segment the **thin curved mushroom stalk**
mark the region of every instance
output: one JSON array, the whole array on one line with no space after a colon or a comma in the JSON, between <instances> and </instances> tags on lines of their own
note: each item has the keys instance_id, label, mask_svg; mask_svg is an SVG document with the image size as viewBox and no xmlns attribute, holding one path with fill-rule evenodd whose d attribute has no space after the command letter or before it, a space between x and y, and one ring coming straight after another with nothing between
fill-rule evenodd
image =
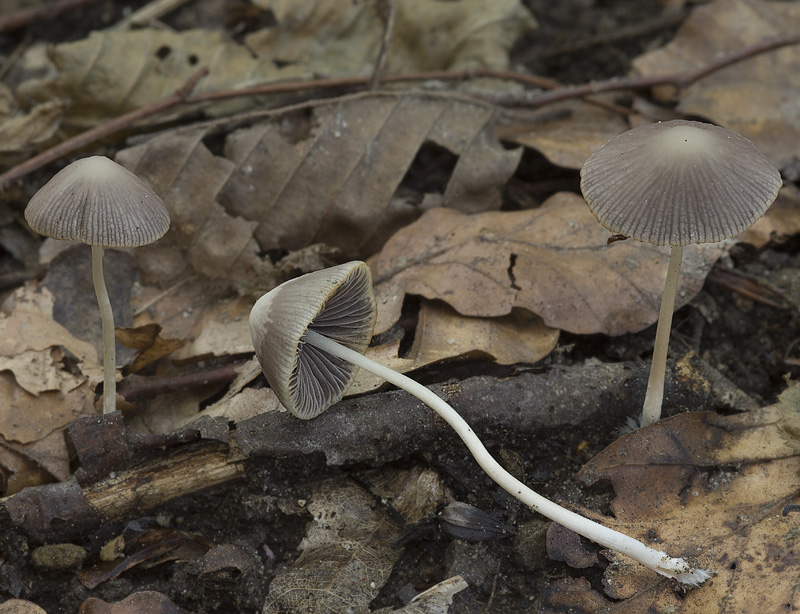
<instances>
[{"instance_id":1,"label":"thin curved mushroom stalk","mask_svg":"<svg viewBox=\"0 0 800 614\"><path fill-rule=\"evenodd\" d=\"M300 277L279 286L260 298L251 311L250 326L253 343L264 373L279 399L290 412L301 418L312 418L340 400L359 367L367 370L415 396L434 410L454 429L487 474L509 493L544 516L601 545L629 556L656 572L689 585L698 585L710 577L710 572L696 567L685 559L672 557L618 531L611 529L568 510L543 497L509 474L490 454L470 427L452 407L428 389L411 379L363 356L377 318L369 268L365 263L356 261ZM319 380L313 381L314 374L320 374Z\"/></svg>"}]
</instances>

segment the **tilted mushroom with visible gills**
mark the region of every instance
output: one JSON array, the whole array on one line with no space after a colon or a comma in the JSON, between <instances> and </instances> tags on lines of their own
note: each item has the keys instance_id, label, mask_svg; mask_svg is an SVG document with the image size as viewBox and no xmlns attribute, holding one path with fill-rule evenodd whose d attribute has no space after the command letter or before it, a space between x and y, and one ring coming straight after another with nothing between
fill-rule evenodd
<instances>
[{"instance_id":1,"label":"tilted mushroom with visible gills","mask_svg":"<svg viewBox=\"0 0 800 614\"><path fill-rule=\"evenodd\" d=\"M25 211L25 217L30 227L39 234L61 240L79 241L91 245L93 281L101 314L103 333L104 388L103 393L104 414L116 410L116 353L113 313L103 275L102 263L103 247L134 247L153 243L167 232L170 222L166 207L148 183L127 169L103 156L93 156L75 161L60 171L32 197Z\"/></svg>"},{"instance_id":2,"label":"tilted mushroom with visible gills","mask_svg":"<svg viewBox=\"0 0 800 614\"><path fill-rule=\"evenodd\" d=\"M717 242L740 234L762 216L776 198L783 183L779 171L748 139L734 132L711 124L681 120L639 126L614 138L588 158L581 171L581 189L588 206L601 225L615 234L656 245L671 245L671 251L659 317L650 374L640 426L657 421L661 414L669 337L684 245Z\"/></svg>"},{"instance_id":3,"label":"tilted mushroom with visible gills","mask_svg":"<svg viewBox=\"0 0 800 614\"><path fill-rule=\"evenodd\" d=\"M253 343L264 374L281 402L294 415L307 419L317 416L344 395L358 368L362 368L409 392L437 412L459 435L484 471L504 489L542 515L599 544L628 556L660 574L690 585L699 585L711 575L682 558L674 558L639 541L563 508L538 494L512 476L491 456L475 433L454 409L428 389L413 380L363 356L375 323L376 309L370 270L365 263L356 261L305 275L284 283L261 297L250 311L250 327Z\"/></svg>"}]
</instances>

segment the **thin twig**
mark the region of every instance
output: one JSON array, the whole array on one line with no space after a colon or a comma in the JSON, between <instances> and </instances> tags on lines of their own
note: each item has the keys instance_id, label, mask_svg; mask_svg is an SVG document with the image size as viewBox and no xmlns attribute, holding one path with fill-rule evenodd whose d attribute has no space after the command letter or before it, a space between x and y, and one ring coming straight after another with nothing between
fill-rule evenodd
<instances>
[{"instance_id":1,"label":"thin twig","mask_svg":"<svg viewBox=\"0 0 800 614\"><path fill-rule=\"evenodd\" d=\"M384 13L384 30L380 47L368 88L371 90L376 90L380 88L385 72L388 56L388 50L394 34L394 30L396 13L396 6L394 0L385 0Z\"/></svg>"},{"instance_id":2,"label":"thin twig","mask_svg":"<svg viewBox=\"0 0 800 614\"><path fill-rule=\"evenodd\" d=\"M53 19L62 13L97 2L99 0L56 0L56 1L31 8L22 9L0 17L0 32L6 32L22 28L37 21L48 20Z\"/></svg>"},{"instance_id":3,"label":"thin twig","mask_svg":"<svg viewBox=\"0 0 800 614\"><path fill-rule=\"evenodd\" d=\"M516 72L481 68L458 71L437 71L390 76L383 78L384 83L438 80L449 81L483 78L492 78L515 81L530 86L554 90L531 98L510 97L481 97L486 101L499 105L538 108L564 100L580 98L603 92L641 89L668 84L685 87L714 72L735 63L775 49L800 43L800 33L770 39L724 56L697 70L650 77L636 77L603 81L572 87L563 87L555 80ZM207 72L203 69L194 75L187 84L171 96L125 115L70 139L0 175L0 191L4 190L9 183L61 157L131 125L138 120L148 117L183 102L194 104L239 97L325 89L363 88L369 85L370 77L356 77L273 83L246 88L225 90L189 96L197 81Z\"/></svg>"},{"instance_id":4,"label":"thin twig","mask_svg":"<svg viewBox=\"0 0 800 614\"><path fill-rule=\"evenodd\" d=\"M211 385L219 385L226 384L234 380L237 375L237 368L241 366L241 362L213 366L189 372L160 376L151 376L129 375L118 385L118 392L127 401L133 403L145 398L149 398L178 390L196 390Z\"/></svg>"},{"instance_id":5,"label":"thin twig","mask_svg":"<svg viewBox=\"0 0 800 614\"><path fill-rule=\"evenodd\" d=\"M525 101L516 100L518 105L538 108L565 100L583 97L604 92L645 89L661 85L673 85L679 88L685 88L712 73L736 63L779 48L800 43L800 32L789 35L767 39L759 43L725 55L701 68L688 72L642 77L618 78L565 88L545 93ZM499 104L506 104L508 99L501 98L494 100Z\"/></svg>"},{"instance_id":6,"label":"thin twig","mask_svg":"<svg viewBox=\"0 0 800 614\"><path fill-rule=\"evenodd\" d=\"M345 77L341 78L325 78L301 81L271 83L244 88L207 92L193 96L188 102L194 103L207 102L245 96L258 96L289 93L312 90L331 89L349 89L369 86L371 77ZM485 68L476 68L457 71L435 71L387 76L382 79L383 84L393 83L435 81L457 81L481 78L490 78L514 81L530 86L546 89L560 88L561 84L553 79L515 72Z\"/></svg>"},{"instance_id":7,"label":"thin twig","mask_svg":"<svg viewBox=\"0 0 800 614\"><path fill-rule=\"evenodd\" d=\"M22 56L30 46L33 39L30 33L27 33L21 43L15 47L15 48L5 59L0 67L0 79L2 79L6 74Z\"/></svg>"},{"instance_id":8,"label":"thin twig","mask_svg":"<svg viewBox=\"0 0 800 614\"><path fill-rule=\"evenodd\" d=\"M198 81L208 73L208 69L204 68L195 73L183 86L169 96L153 103L135 110L102 125L77 135L41 153L0 175L0 191L5 190L11 182L81 148L96 142L132 125L139 120L156 114L188 100L191 93Z\"/></svg>"},{"instance_id":9,"label":"thin twig","mask_svg":"<svg viewBox=\"0 0 800 614\"><path fill-rule=\"evenodd\" d=\"M112 26L110 30L125 30L135 25L145 24L151 21L156 20L191 0L152 0L150 3L124 18Z\"/></svg>"},{"instance_id":10,"label":"thin twig","mask_svg":"<svg viewBox=\"0 0 800 614\"><path fill-rule=\"evenodd\" d=\"M528 64L532 62L544 60L554 57L558 57L582 51L595 46L608 45L632 39L641 38L656 32L672 28L682 23L686 17L685 11L674 12L670 11L660 15L654 19L642 22L625 27L619 28L591 37L577 40L566 45L549 48L545 51L537 51L523 54L515 58L517 62Z\"/></svg>"}]
</instances>

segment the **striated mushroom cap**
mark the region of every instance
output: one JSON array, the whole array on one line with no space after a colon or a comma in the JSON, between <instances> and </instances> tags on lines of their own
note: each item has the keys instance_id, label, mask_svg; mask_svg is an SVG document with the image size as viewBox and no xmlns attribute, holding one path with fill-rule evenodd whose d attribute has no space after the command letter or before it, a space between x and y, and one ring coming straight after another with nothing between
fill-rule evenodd
<instances>
[{"instance_id":1,"label":"striated mushroom cap","mask_svg":"<svg viewBox=\"0 0 800 614\"><path fill-rule=\"evenodd\" d=\"M107 247L133 247L153 243L167 232L170 222L169 215L162 201L147 182L122 166L103 156L93 156L75 161L60 171L32 197L25 211L25 218L32 229L40 234L57 239L80 241L86 244Z\"/></svg>"},{"instance_id":2,"label":"striated mushroom cap","mask_svg":"<svg viewBox=\"0 0 800 614\"><path fill-rule=\"evenodd\" d=\"M588 158L581 171L581 190L590 209L601 225L612 232L656 245L681 245L715 242L738 235L762 216L776 198L782 182L778 169L743 136L718 126L694 121L675 120L637 127L614 138Z\"/></svg>"},{"instance_id":3,"label":"striated mushroom cap","mask_svg":"<svg viewBox=\"0 0 800 614\"><path fill-rule=\"evenodd\" d=\"M369 345L377 315L370 269L364 262L354 261L345 264L310 273L284 283L262 296L253 306L250 316L250 330L255 350L265 376L281 402L292 414L303 419L312 419L341 399L357 372L357 367L303 342L303 336L308 328L362 354Z\"/></svg>"}]
</instances>

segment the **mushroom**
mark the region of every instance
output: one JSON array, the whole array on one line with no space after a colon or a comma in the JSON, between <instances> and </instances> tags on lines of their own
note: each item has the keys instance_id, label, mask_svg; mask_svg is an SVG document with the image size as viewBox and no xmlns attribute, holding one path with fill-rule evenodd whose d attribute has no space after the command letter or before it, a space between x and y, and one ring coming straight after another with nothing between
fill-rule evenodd
<instances>
[{"instance_id":1,"label":"mushroom","mask_svg":"<svg viewBox=\"0 0 800 614\"><path fill-rule=\"evenodd\" d=\"M669 245L671 250L657 328L650 373L640 426L657 421L661 415L668 344L684 245L695 243L712 243L736 236L760 218L776 198L782 182L779 170L742 135L714 125L684 119L637 127L617 136L590 156L581 170L581 189L588 206L601 225L615 234L660 246Z\"/></svg>"},{"instance_id":2,"label":"mushroom","mask_svg":"<svg viewBox=\"0 0 800 614\"><path fill-rule=\"evenodd\" d=\"M364 262L354 261L287 281L264 295L255 303L250 315L251 336L262 370L281 403L295 416L306 419L315 417L342 398L359 368L363 368L415 396L439 414L459 435L484 471L506 491L544 516L601 545L624 554L665 576L693 586L701 583L711 575L681 558L674 558L637 540L566 509L539 495L511 475L492 457L464 419L448 404L428 389L411 379L361 355L369 343L376 317L376 309L370 269Z\"/></svg>"},{"instance_id":3,"label":"mushroom","mask_svg":"<svg viewBox=\"0 0 800 614\"><path fill-rule=\"evenodd\" d=\"M116 410L116 351L113 313L103 275L103 247L134 247L153 243L165 234L170 224L169 215L163 203L147 182L120 165L103 156L94 156L75 161L60 171L32 197L25 211L25 217L30 227L39 234L57 239L79 241L91 245L93 281L102 319L104 376L103 403L104 414Z\"/></svg>"}]
</instances>

